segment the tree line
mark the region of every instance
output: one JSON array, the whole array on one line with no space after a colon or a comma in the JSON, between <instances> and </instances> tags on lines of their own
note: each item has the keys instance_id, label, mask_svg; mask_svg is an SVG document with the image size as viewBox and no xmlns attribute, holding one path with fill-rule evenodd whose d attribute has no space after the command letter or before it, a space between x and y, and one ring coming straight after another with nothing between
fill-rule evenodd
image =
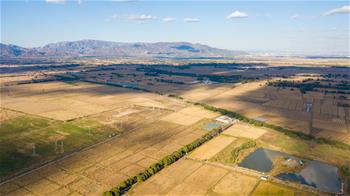
<instances>
[{"instance_id":1,"label":"tree line","mask_svg":"<svg viewBox=\"0 0 350 196\"><path fill-rule=\"evenodd\" d=\"M134 176L127 179L122 182L117 186L108 191L104 192L103 196L119 196L127 192L134 184L142 182L146 180L166 167L172 164L187 154L211 139L221 133L223 130L222 128L218 128L211 131L204 135L200 138L174 152L171 154L166 156L159 161L155 163L145 170Z\"/></svg>"}]
</instances>

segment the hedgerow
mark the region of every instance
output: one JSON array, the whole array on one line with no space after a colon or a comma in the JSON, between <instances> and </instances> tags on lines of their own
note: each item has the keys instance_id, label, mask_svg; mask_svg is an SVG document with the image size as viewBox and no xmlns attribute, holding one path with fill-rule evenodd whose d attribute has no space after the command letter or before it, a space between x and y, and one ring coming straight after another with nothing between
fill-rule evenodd
<instances>
[{"instance_id":1,"label":"hedgerow","mask_svg":"<svg viewBox=\"0 0 350 196\"><path fill-rule=\"evenodd\" d=\"M178 160L188 153L192 151L204 143L208 141L222 132L224 130L221 128L217 129L215 129L202 136L202 137L183 147L169 155L166 156L159 161L152 165L148 168L142 172L124 181L117 186L108 191L104 192L103 196L119 196L123 194L129 190L133 185L139 182L142 182L146 180L155 174Z\"/></svg>"},{"instance_id":2,"label":"hedgerow","mask_svg":"<svg viewBox=\"0 0 350 196\"><path fill-rule=\"evenodd\" d=\"M226 115L232 118L235 118L241 121L251 124L255 126L264 127L272 129L282 133L290 137L306 140L314 141L319 144L327 144L339 149L348 150L350 151L350 145L345 143L328 138L318 137L316 138L315 136L307 134L297 131L281 127L281 126L274 125L256 120L248 118L240 114L227 110L219 108L214 107L203 103L195 103L195 105L199 105L208 110L221 113L222 115Z\"/></svg>"},{"instance_id":3,"label":"hedgerow","mask_svg":"<svg viewBox=\"0 0 350 196\"><path fill-rule=\"evenodd\" d=\"M230 154L231 154L230 161L231 163L235 163L237 159L240 152L246 149L252 148L256 146L256 142L254 140L250 140L240 146L232 150Z\"/></svg>"}]
</instances>

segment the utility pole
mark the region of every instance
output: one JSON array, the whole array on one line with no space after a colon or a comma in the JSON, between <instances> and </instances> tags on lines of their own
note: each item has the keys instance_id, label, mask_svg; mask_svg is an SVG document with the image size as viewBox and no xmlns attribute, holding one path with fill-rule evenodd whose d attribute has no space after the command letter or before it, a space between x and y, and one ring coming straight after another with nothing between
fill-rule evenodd
<instances>
[{"instance_id":1,"label":"utility pole","mask_svg":"<svg viewBox=\"0 0 350 196\"><path fill-rule=\"evenodd\" d=\"M57 154L58 150L58 142L59 141L55 140L55 151Z\"/></svg>"},{"instance_id":2,"label":"utility pole","mask_svg":"<svg viewBox=\"0 0 350 196\"><path fill-rule=\"evenodd\" d=\"M61 140L61 153L65 153L64 152L63 140Z\"/></svg>"},{"instance_id":3,"label":"utility pole","mask_svg":"<svg viewBox=\"0 0 350 196\"><path fill-rule=\"evenodd\" d=\"M36 148L35 143L33 143L32 148L32 156L36 156Z\"/></svg>"}]
</instances>

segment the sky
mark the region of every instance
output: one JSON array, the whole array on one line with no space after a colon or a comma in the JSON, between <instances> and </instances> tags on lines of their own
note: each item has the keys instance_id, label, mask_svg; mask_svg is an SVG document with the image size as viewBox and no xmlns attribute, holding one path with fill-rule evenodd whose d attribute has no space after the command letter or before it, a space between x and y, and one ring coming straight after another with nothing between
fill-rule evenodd
<instances>
[{"instance_id":1,"label":"sky","mask_svg":"<svg viewBox=\"0 0 350 196\"><path fill-rule=\"evenodd\" d=\"M265 1L261 0L251 1L202 1L198 0L188 1L113 0L109 1L67 0L27 0L23 1L9 0L1 0L1 43L18 45L24 47L36 47L55 42L89 39L123 42L163 42L184 41L205 44L215 47L227 49L250 51L273 52L282 52L306 54L330 54L349 55L350 45L350 9L349 2L333 0L325 1Z\"/></svg>"}]
</instances>

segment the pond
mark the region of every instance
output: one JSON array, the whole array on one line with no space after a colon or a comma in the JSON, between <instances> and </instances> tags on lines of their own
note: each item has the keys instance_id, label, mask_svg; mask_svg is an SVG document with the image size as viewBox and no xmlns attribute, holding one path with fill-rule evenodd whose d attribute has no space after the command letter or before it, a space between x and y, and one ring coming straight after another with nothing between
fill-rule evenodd
<instances>
[{"instance_id":1,"label":"pond","mask_svg":"<svg viewBox=\"0 0 350 196\"><path fill-rule=\"evenodd\" d=\"M341 181L338 175L338 168L332 165L331 165L317 161L309 161L308 165L305 168L298 172L294 173L282 173L276 176L278 178L284 180L292 181L307 185L312 186L323 191L334 193L339 193L341 190Z\"/></svg>"},{"instance_id":2,"label":"pond","mask_svg":"<svg viewBox=\"0 0 350 196\"><path fill-rule=\"evenodd\" d=\"M221 127L221 124L216 122L212 122L208 123L202 126L203 129L207 131L210 131L217 128Z\"/></svg>"},{"instance_id":3,"label":"pond","mask_svg":"<svg viewBox=\"0 0 350 196\"><path fill-rule=\"evenodd\" d=\"M273 166L273 159L277 157L283 156L287 156L287 154L281 152L265 149L263 148L259 148L246 157L244 159L241 163L238 164L239 166L247 168L261 172L269 172L272 170Z\"/></svg>"},{"instance_id":4,"label":"pond","mask_svg":"<svg viewBox=\"0 0 350 196\"><path fill-rule=\"evenodd\" d=\"M311 160L305 162L306 166L299 171L292 173L279 173L276 177L282 180L295 182L306 185L311 186L323 191L334 193L339 193L341 190L341 182L340 178L338 174L338 168L332 165L321 162L319 161ZM237 165L247 168L261 172L269 172L274 168L273 160L278 157L284 157L287 159L291 158L296 161L300 161L302 160L295 157L282 152L275 151L263 148L258 148L252 153L245 157L243 161Z\"/></svg>"}]
</instances>

